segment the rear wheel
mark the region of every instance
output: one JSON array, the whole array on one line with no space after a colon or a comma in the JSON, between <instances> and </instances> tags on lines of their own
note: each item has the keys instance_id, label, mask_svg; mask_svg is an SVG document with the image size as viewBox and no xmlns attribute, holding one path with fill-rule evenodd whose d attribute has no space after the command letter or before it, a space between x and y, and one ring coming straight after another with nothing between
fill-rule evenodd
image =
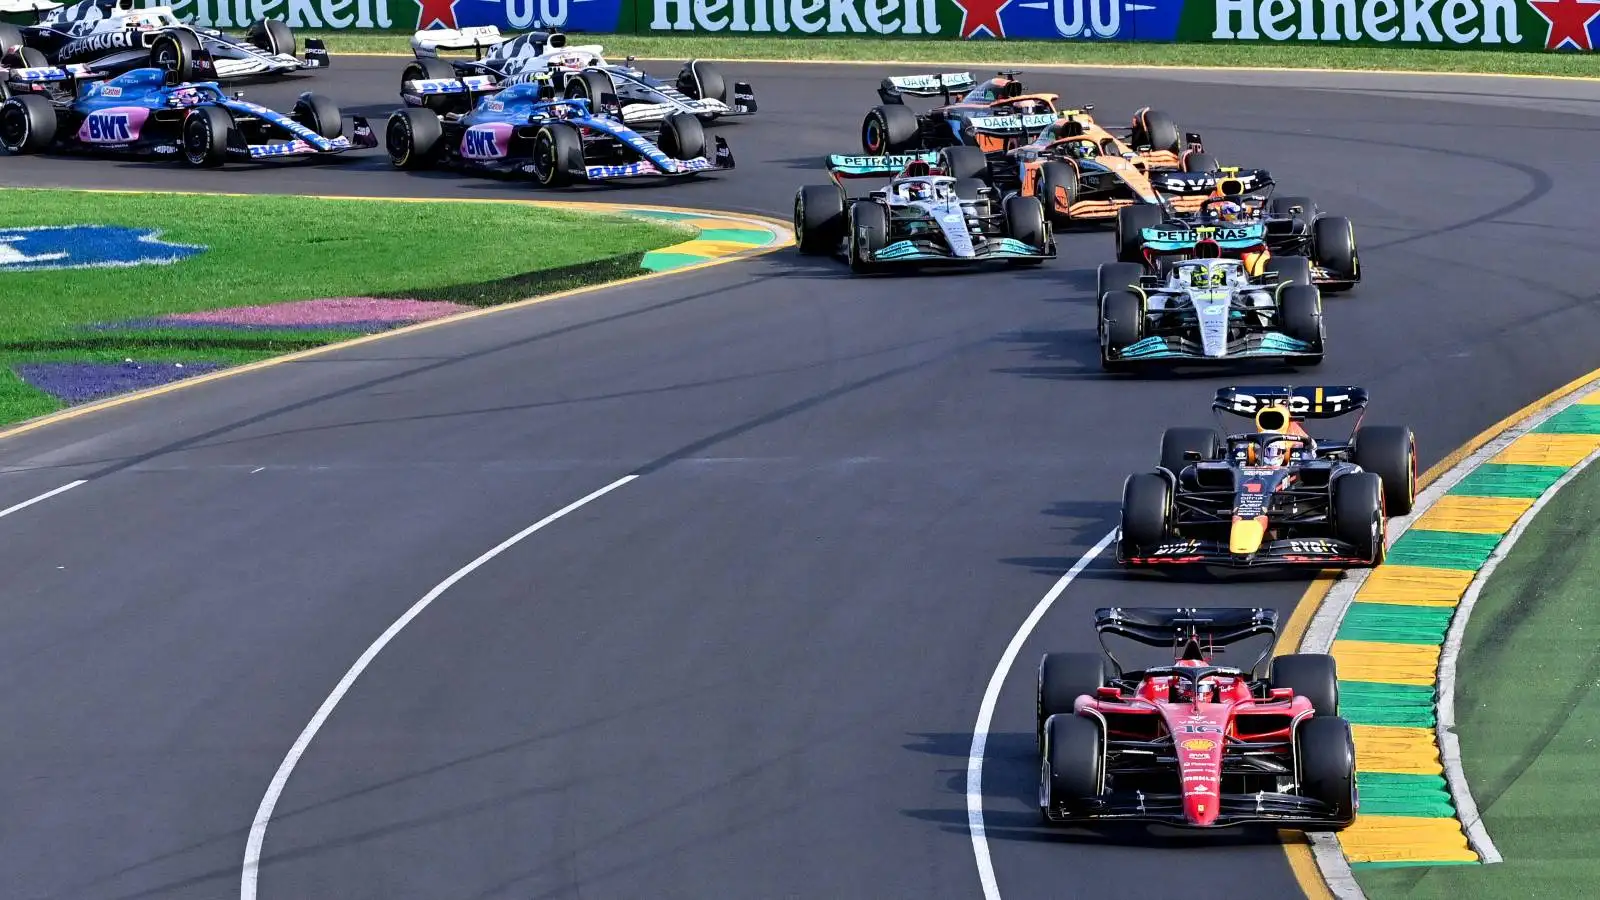
<instances>
[{"instance_id":1,"label":"rear wheel","mask_svg":"<svg viewBox=\"0 0 1600 900\"><path fill-rule=\"evenodd\" d=\"M280 20L267 19L255 22L245 33L248 41L272 54L294 55L297 50L297 42L293 32L288 24Z\"/></svg>"},{"instance_id":2,"label":"rear wheel","mask_svg":"<svg viewBox=\"0 0 1600 900\"><path fill-rule=\"evenodd\" d=\"M1108 292L1137 286L1144 273L1144 266L1132 263L1115 262L1099 264L1097 271L1097 296L1103 296Z\"/></svg>"},{"instance_id":3,"label":"rear wheel","mask_svg":"<svg viewBox=\"0 0 1600 900\"><path fill-rule=\"evenodd\" d=\"M1268 214L1276 216L1302 216L1309 221L1315 207L1312 198L1304 196L1278 196L1270 199L1267 208Z\"/></svg>"},{"instance_id":4,"label":"rear wheel","mask_svg":"<svg viewBox=\"0 0 1600 900\"><path fill-rule=\"evenodd\" d=\"M1310 260L1302 256L1273 254L1267 261L1263 269L1263 273L1278 273L1278 283L1285 283L1309 286L1313 285L1312 269Z\"/></svg>"},{"instance_id":5,"label":"rear wheel","mask_svg":"<svg viewBox=\"0 0 1600 900\"><path fill-rule=\"evenodd\" d=\"M1146 108L1137 116L1134 136L1136 143L1141 136L1153 150L1180 153L1183 149L1182 136L1173 119L1166 112Z\"/></svg>"},{"instance_id":6,"label":"rear wheel","mask_svg":"<svg viewBox=\"0 0 1600 900\"><path fill-rule=\"evenodd\" d=\"M404 170L419 170L431 167L438 157L442 135L442 127L436 114L429 109L413 107L405 107L393 113L387 122L385 138L386 148L393 167Z\"/></svg>"},{"instance_id":7,"label":"rear wheel","mask_svg":"<svg viewBox=\"0 0 1600 900\"><path fill-rule=\"evenodd\" d=\"M1167 538L1171 509L1171 486L1165 477L1158 473L1140 473L1129 476L1124 486L1121 514L1121 542L1124 556L1139 556L1158 547Z\"/></svg>"},{"instance_id":8,"label":"rear wheel","mask_svg":"<svg viewBox=\"0 0 1600 900\"><path fill-rule=\"evenodd\" d=\"M702 124L696 116L686 113L674 113L664 120L660 134L659 147L669 157L679 160L690 160L705 156L705 138Z\"/></svg>"},{"instance_id":9,"label":"rear wheel","mask_svg":"<svg viewBox=\"0 0 1600 900\"><path fill-rule=\"evenodd\" d=\"M1353 461L1365 471L1376 474L1382 481L1387 514L1393 516L1407 515L1412 511L1416 492L1416 454L1414 436L1410 429L1403 426L1370 425L1359 428L1354 435Z\"/></svg>"},{"instance_id":10,"label":"rear wheel","mask_svg":"<svg viewBox=\"0 0 1600 900\"><path fill-rule=\"evenodd\" d=\"M16 56L21 68L44 68L50 65L48 58L43 52L33 48L24 46L17 49Z\"/></svg>"},{"instance_id":11,"label":"rear wheel","mask_svg":"<svg viewBox=\"0 0 1600 900\"><path fill-rule=\"evenodd\" d=\"M1192 173L1213 173L1220 170L1220 164L1216 158L1210 154L1196 151L1191 151L1184 154L1182 161L1182 171Z\"/></svg>"},{"instance_id":12,"label":"rear wheel","mask_svg":"<svg viewBox=\"0 0 1600 900\"><path fill-rule=\"evenodd\" d=\"M1333 816L1338 822L1332 829L1340 830L1354 820L1356 809L1355 753L1352 730L1349 721L1336 716L1316 716L1301 722L1296 732L1295 742L1299 761L1301 795L1321 802L1332 808Z\"/></svg>"},{"instance_id":13,"label":"rear wheel","mask_svg":"<svg viewBox=\"0 0 1600 900\"><path fill-rule=\"evenodd\" d=\"M1271 663L1270 680L1272 688L1288 688L1311 702L1317 716L1335 716L1338 712L1338 692L1336 660L1329 654L1290 654L1274 658Z\"/></svg>"},{"instance_id":14,"label":"rear wheel","mask_svg":"<svg viewBox=\"0 0 1600 900\"><path fill-rule=\"evenodd\" d=\"M1216 432L1208 428L1186 427L1167 428L1162 436L1160 465L1177 476L1193 462L1184 458L1187 452L1198 451L1204 460L1215 460L1222 456L1221 442Z\"/></svg>"},{"instance_id":15,"label":"rear wheel","mask_svg":"<svg viewBox=\"0 0 1600 900\"><path fill-rule=\"evenodd\" d=\"M35 94L19 94L0 103L0 144L11 154L29 154L41 152L49 148L54 140L58 125L57 115L51 103L44 96Z\"/></svg>"},{"instance_id":16,"label":"rear wheel","mask_svg":"<svg viewBox=\"0 0 1600 900\"><path fill-rule=\"evenodd\" d=\"M849 212L849 254L852 271L859 273L868 273L876 270L877 266L870 258L872 254L882 249L887 244L888 226L887 215L883 207L872 201L860 200L851 204Z\"/></svg>"},{"instance_id":17,"label":"rear wheel","mask_svg":"<svg viewBox=\"0 0 1600 900\"><path fill-rule=\"evenodd\" d=\"M1100 796L1104 764L1103 744L1098 723L1090 719L1074 715L1057 715L1049 720L1045 729L1045 760L1049 780L1042 786L1047 792L1047 808L1062 805L1071 808Z\"/></svg>"},{"instance_id":18,"label":"rear wheel","mask_svg":"<svg viewBox=\"0 0 1600 900\"><path fill-rule=\"evenodd\" d=\"M1076 199L1079 180L1077 168L1067 162L1047 161L1040 165L1038 180L1035 193L1042 201L1052 223L1062 226L1071 222L1071 208Z\"/></svg>"},{"instance_id":19,"label":"rear wheel","mask_svg":"<svg viewBox=\"0 0 1600 900\"><path fill-rule=\"evenodd\" d=\"M447 61L435 58L420 58L406 64L401 77L403 94L405 83L413 81L442 80L450 80L458 78L454 69ZM421 107L438 112L445 112L455 104L463 102L458 94L436 94L420 96Z\"/></svg>"},{"instance_id":20,"label":"rear wheel","mask_svg":"<svg viewBox=\"0 0 1600 900\"><path fill-rule=\"evenodd\" d=\"M1118 209L1115 232L1118 261L1144 264L1145 259L1143 251L1144 243L1141 233L1143 229L1160 227L1164 218L1162 211L1158 207L1147 205L1136 205Z\"/></svg>"},{"instance_id":21,"label":"rear wheel","mask_svg":"<svg viewBox=\"0 0 1600 900\"><path fill-rule=\"evenodd\" d=\"M1353 546L1355 556L1377 566L1385 557L1386 521L1383 508L1382 483L1378 475L1369 471L1342 476L1332 483L1334 530L1336 538Z\"/></svg>"},{"instance_id":22,"label":"rear wheel","mask_svg":"<svg viewBox=\"0 0 1600 900\"><path fill-rule=\"evenodd\" d=\"M592 114L599 115L602 110L602 100L607 95L615 95L616 91L611 78L603 72L592 70L585 70L567 77L563 94L565 98L586 100Z\"/></svg>"},{"instance_id":23,"label":"rear wheel","mask_svg":"<svg viewBox=\"0 0 1600 900\"><path fill-rule=\"evenodd\" d=\"M343 120L341 110L330 98L307 91L296 100L292 115L293 119L319 135L330 140L341 136L343 132Z\"/></svg>"},{"instance_id":24,"label":"rear wheel","mask_svg":"<svg viewBox=\"0 0 1600 900\"><path fill-rule=\"evenodd\" d=\"M1348 218L1335 216L1326 216L1316 220L1312 225L1313 251L1317 261L1334 279L1353 282L1359 277L1359 264L1352 224Z\"/></svg>"},{"instance_id":25,"label":"rear wheel","mask_svg":"<svg viewBox=\"0 0 1600 900\"><path fill-rule=\"evenodd\" d=\"M1099 653L1048 653L1041 658L1036 691L1036 738L1039 749L1043 749L1045 723L1053 715L1074 713L1076 699L1080 696L1092 694L1105 683L1105 660Z\"/></svg>"},{"instance_id":26,"label":"rear wheel","mask_svg":"<svg viewBox=\"0 0 1600 900\"><path fill-rule=\"evenodd\" d=\"M957 179L977 179L989 184L991 177L988 159L982 151L975 147L961 146L947 148L941 151L941 165L947 175Z\"/></svg>"},{"instance_id":27,"label":"rear wheel","mask_svg":"<svg viewBox=\"0 0 1600 900\"><path fill-rule=\"evenodd\" d=\"M160 33L155 37L150 46L150 58L152 66L174 72L180 81L189 81L193 79L195 59L200 49L200 43L193 33L185 30L173 30Z\"/></svg>"},{"instance_id":28,"label":"rear wheel","mask_svg":"<svg viewBox=\"0 0 1600 900\"><path fill-rule=\"evenodd\" d=\"M845 228L845 213L843 197L835 185L803 186L796 194L793 222L799 252L808 255L826 255L836 251Z\"/></svg>"},{"instance_id":29,"label":"rear wheel","mask_svg":"<svg viewBox=\"0 0 1600 900\"><path fill-rule=\"evenodd\" d=\"M532 156L533 173L540 186L551 188L568 186L581 176L583 169L583 153L581 137L573 127L564 123L550 123L541 127L534 137Z\"/></svg>"},{"instance_id":30,"label":"rear wheel","mask_svg":"<svg viewBox=\"0 0 1600 900\"><path fill-rule=\"evenodd\" d=\"M869 155L889 155L912 149L918 142L920 127L915 113L903 105L889 104L876 107L867 114L862 124L862 144L864 152Z\"/></svg>"},{"instance_id":31,"label":"rear wheel","mask_svg":"<svg viewBox=\"0 0 1600 900\"><path fill-rule=\"evenodd\" d=\"M215 106L203 106L192 109L184 120L181 128L183 160L192 167L217 167L223 165L227 157L227 150L233 127L233 120L227 111Z\"/></svg>"}]
</instances>

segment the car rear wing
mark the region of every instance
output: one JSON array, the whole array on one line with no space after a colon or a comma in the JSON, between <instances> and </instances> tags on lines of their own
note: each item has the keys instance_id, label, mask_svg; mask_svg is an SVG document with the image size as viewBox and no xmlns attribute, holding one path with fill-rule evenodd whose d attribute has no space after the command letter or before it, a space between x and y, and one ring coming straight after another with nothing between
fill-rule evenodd
<instances>
[{"instance_id":1,"label":"car rear wing","mask_svg":"<svg viewBox=\"0 0 1600 900\"><path fill-rule=\"evenodd\" d=\"M421 79L405 81L402 86L402 96L409 101L429 96L456 94L477 94L497 91L502 88L493 76L485 75L472 75L446 79Z\"/></svg>"},{"instance_id":2,"label":"car rear wing","mask_svg":"<svg viewBox=\"0 0 1600 900\"><path fill-rule=\"evenodd\" d=\"M420 58L437 57L440 50L480 50L502 42L504 39L497 26L487 25L456 29L447 28L429 29L415 32L410 42L415 55Z\"/></svg>"},{"instance_id":3,"label":"car rear wing","mask_svg":"<svg viewBox=\"0 0 1600 900\"><path fill-rule=\"evenodd\" d=\"M921 153L873 156L832 154L825 159L825 166L830 176L836 180L881 177L892 177L914 162L922 162L932 167L940 163L940 155L936 150Z\"/></svg>"},{"instance_id":4,"label":"car rear wing","mask_svg":"<svg viewBox=\"0 0 1600 900\"><path fill-rule=\"evenodd\" d=\"M1369 397L1365 389L1354 386L1237 386L1218 389L1214 398L1212 409L1239 416L1254 418L1261 409L1274 405L1287 406L1292 420L1329 419L1366 409Z\"/></svg>"},{"instance_id":5,"label":"car rear wing","mask_svg":"<svg viewBox=\"0 0 1600 900\"><path fill-rule=\"evenodd\" d=\"M906 96L919 97L941 97L947 104L954 93L971 90L977 83L971 72L888 77L883 79L878 89L880 100L886 104L902 104Z\"/></svg>"},{"instance_id":6,"label":"car rear wing","mask_svg":"<svg viewBox=\"0 0 1600 900\"><path fill-rule=\"evenodd\" d=\"M1271 637L1247 671L1253 673L1270 651L1277 635L1278 614L1271 608L1215 608L1114 607L1096 609L1095 628L1104 653L1117 669L1119 679L1136 674L1125 668L1105 643L1106 635L1119 636L1151 647L1172 647L1184 659L1197 660L1218 652L1218 648L1259 636Z\"/></svg>"},{"instance_id":7,"label":"car rear wing","mask_svg":"<svg viewBox=\"0 0 1600 900\"><path fill-rule=\"evenodd\" d=\"M1151 185L1158 191L1165 194L1180 196L1192 196L1216 193L1222 196L1237 199L1264 199L1276 184L1267 170L1231 167L1212 172L1160 172L1151 176Z\"/></svg>"},{"instance_id":8,"label":"car rear wing","mask_svg":"<svg viewBox=\"0 0 1600 900\"><path fill-rule=\"evenodd\" d=\"M1035 135L1058 120L1055 113L1042 113L1026 114L1006 113L1006 114L969 117L967 121L976 132L999 135L1024 134Z\"/></svg>"}]
</instances>

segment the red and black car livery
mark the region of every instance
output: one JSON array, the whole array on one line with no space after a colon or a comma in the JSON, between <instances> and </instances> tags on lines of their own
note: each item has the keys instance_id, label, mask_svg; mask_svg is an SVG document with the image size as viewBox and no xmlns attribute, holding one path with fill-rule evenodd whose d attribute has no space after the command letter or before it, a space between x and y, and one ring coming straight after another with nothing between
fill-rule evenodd
<instances>
[{"instance_id":1,"label":"red and black car livery","mask_svg":"<svg viewBox=\"0 0 1600 900\"><path fill-rule=\"evenodd\" d=\"M1095 624L1104 653L1047 653L1040 662L1036 695L1040 779L1038 804L1045 822L1052 825L1129 821L1197 828L1262 825L1311 831L1339 831L1353 823L1359 806L1351 725L1339 715L1336 661L1323 654L1294 654L1274 658L1265 677L1256 675L1275 641L1277 614L1272 609L1104 608L1097 610ZM1126 670L1104 643L1109 634L1148 646L1172 648L1171 664ZM1260 637L1263 649L1247 668L1220 666L1213 661L1226 647Z\"/></svg>"}]
</instances>

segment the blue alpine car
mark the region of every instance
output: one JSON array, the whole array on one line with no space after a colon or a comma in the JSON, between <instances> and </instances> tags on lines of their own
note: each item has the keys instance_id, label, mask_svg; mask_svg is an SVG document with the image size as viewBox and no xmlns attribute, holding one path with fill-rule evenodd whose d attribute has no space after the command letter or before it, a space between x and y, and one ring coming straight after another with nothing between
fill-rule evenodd
<instances>
[{"instance_id":1,"label":"blue alpine car","mask_svg":"<svg viewBox=\"0 0 1600 900\"><path fill-rule=\"evenodd\" d=\"M664 118L653 140L623 124L613 96L604 98L599 112L585 99L552 99L552 87L543 79L501 87L492 76L467 76L460 78L405 81L402 93L408 104L391 115L386 130L386 144L393 166L402 169L450 168L531 176L544 188L633 178L680 177L735 168L726 140L716 136L713 153L708 158L706 137L696 115L679 112Z\"/></svg>"},{"instance_id":2,"label":"blue alpine car","mask_svg":"<svg viewBox=\"0 0 1600 900\"><path fill-rule=\"evenodd\" d=\"M352 137L343 136L343 114L329 98L309 92L300 95L291 114L280 113L227 93L215 82L180 83L174 74L159 68L138 68L107 80L83 66L0 69L0 145L15 155L57 150L178 159L196 167L214 167L230 160L243 161L332 154L377 146L376 136L364 117L353 116Z\"/></svg>"}]
</instances>

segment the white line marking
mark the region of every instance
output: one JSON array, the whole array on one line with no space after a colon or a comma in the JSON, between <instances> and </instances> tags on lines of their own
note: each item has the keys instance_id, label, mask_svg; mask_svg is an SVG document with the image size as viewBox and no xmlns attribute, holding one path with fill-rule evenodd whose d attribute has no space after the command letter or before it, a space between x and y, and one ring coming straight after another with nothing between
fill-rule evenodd
<instances>
[{"instance_id":1,"label":"white line marking","mask_svg":"<svg viewBox=\"0 0 1600 900\"><path fill-rule=\"evenodd\" d=\"M38 503L87 483L86 480L76 480L0 511L0 518L7 516Z\"/></svg>"},{"instance_id":2,"label":"white line marking","mask_svg":"<svg viewBox=\"0 0 1600 900\"><path fill-rule=\"evenodd\" d=\"M639 475L628 475L558 510L503 541L442 581L412 606L373 642L344 675L297 738L278 768L261 801L250 829L242 867L240 893L241 900L256 900L260 862L266 831L277 803L298 762L325 722L354 683L382 650L415 618L456 583L529 536L572 512L636 479Z\"/></svg>"},{"instance_id":3,"label":"white line marking","mask_svg":"<svg viewBox=\"0 0 1600 900\"><path fill-rule=\"evenodd\" d=\"M969 829L980 880L986 900L999 900L1000 895L987 842L984 823L982 783L984 757L990 725L1003 685L1018 654L1038 623L1074 579L1111 544L1118 531L1113 529L1079 559L1054 585L1035 607L1014 635L1002 656L989 682L981 703L973 734L967 771L966 793Z\"/></svg>"}]
</instances>

